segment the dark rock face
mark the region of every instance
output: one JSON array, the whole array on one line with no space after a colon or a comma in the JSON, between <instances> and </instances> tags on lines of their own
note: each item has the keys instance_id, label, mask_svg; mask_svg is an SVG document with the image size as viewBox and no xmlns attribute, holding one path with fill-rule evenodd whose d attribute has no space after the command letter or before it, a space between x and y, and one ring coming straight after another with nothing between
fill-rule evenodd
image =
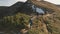
<instances>
[{"instance_id":1,"label":"dark rock face","mask_svg":"<svg viewBox=\"0 0 60 34\"><path fill-rule=\"evenodd\" d=\"M18 11L22 13L29 14L33 13L32 4L31 4L27 2L25 4L24 2L24 6L23 4L21 8L18 8Z\"/></svg>"},{"instance_id":2,"label":"dark rock face","mask_svg":"<svg viewBox=\"0 0 60 34\"><path fill-rule=\"evenodd\" d=\"M20 2L18 2L13 5L9 7L0 7L0 17L3 16L13 15L14 14L18 12L25 13L30 13L32 11L32 9L29 4L30 3L24 2L26 3ZM29 11L30 11L30 12L29 12Z\"/></svg>"},{"instance_id":3,"label":"dark rock face","mask_svg":"<svg viewBox=\"0 0 60 34\"><path fill-rule=\"evenodd\" d=\"M6 6L2 7L4 6L0 7L0 17L5 15L9 14L9 10L8 12L9 8L10 7L4 7Z\"/></svg>"}]
</instances>

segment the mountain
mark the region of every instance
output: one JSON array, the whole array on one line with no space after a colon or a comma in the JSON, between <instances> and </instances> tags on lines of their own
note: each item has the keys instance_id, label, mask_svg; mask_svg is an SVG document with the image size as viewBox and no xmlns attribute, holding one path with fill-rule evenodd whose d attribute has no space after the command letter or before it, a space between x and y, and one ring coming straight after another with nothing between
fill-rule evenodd
<instances>
[{"instance_id":1,"label":"mountain","mask_svg":"<svg viewBox=\"0 0 60 34\"><path fill-rule=\"evenodd\" d=\"M38 7L43 8L45 8L45 10L52 9L50 10L57 12L55 11L60 11L58 7L56 5L46 1L40 1L34 0L30 0L30 2ZM56 10L56 8L57 8L57 9Z\"/></svg>"},{"instance_id":2,"label":"mountain","mask_svg":"<svg viewBox=\"0 0 60 34\"><path fill-rule=\"evenodd\" d=\"M21 7L22 4L23 6L24 2L18 2L20 1L17 2L9 7Z\"/></svg>"},{"instance_id":3,"label":"mountain","mask_svg":"<svg viewBox=\"0 0 60 34\"><path fill-rule=\"evenodd\" d=\"M14 4L13 5L8 7L6 6L0 6L0 16L6 16L14 14L17 10L17 8L21 7L19 8L21 8L24 3L22 2L18 2Z\"/></svg>"},{"instance_id":4,"label":"mountain","mask_svg":"<svg viewBox=\"0 0 60 34\"><path fill-rule=\"evenodd\" d=\"M29 2L22 3L24 2L18 2L16 3L11 6L10 5L10 9L14 10L17 14L17 12L28 14L29 14L33 12L32 9L31 4L27 3Z\"/></svg>"},{"instance_id":5,"label":"mountain","mask_svg":"<svg viewBox=\"0 0 60 34\"><path fill-rule=\"evenodd\" d=\"M1 25L3 25L2 27L4 26L4 27L6 27L6 29L9 28L12 31L12 29L14 30L15 33L15 30L18 30L19 32L22 32L25 33L24 31L26 31L27 30L27 33L29 33L29 34L60 34L60 8L54 4L45 1L36 1L36 0L30 0L29 4L28 2L22 3L22 2L18 2L9 7L2 7L0 8L0 16L4 16L4 19L3 22L1 22ZM45 14L44 15L40 15L38 16L37 14L34 13L31 6L34 5L36 6L35 8L38 7L38 8L41 8L42 10L44 10ZM31 29L30 28L28 28L31 25L29 24L29 19L32 18L30 17L32 15L33 17L32 19L35 19L33 20L33 25ZM14 30L14 28L17 28ZM3 28L4 30L5 28ZM20 30L19 28L21 28ZM15 27L13 28L13 27ZM31 3L31 4L30 4ZM37 16L36 15L37 15ZM24 27L23 27L24 26ZM11 27L11 28L10 27ZM2 28L1 28L2 29ZM5 30L6 31L6 30ZM8 30L7 31L8 31Z\"/></svg>"},{"instance_id":6,"label":"mountain","mask_svg":"<svg viewBox=\"0 0 60 34\"><path fill-rule=\"evenodd\" d=\"M10 7L4 6L0 6L0 17L6 15L8 14L6 13L10 13L8 12L9 8Z\"/></svg>"},{"instance_id":7,"label":"mountain","mask_svg":"<svg viewBox=\"0 0 60 34\"><path fill-rule=\"evenodd\" d=\"M30 11L31 12L30 10L32 10L30 6L28 6L28 3L18 2L17 2L11 6L7 7L8 6L0 6L0 16L5 16L12 15L18 12L21 12L27 14L25 13ZM23 12L23 11L24 11L25 12ZM29 14L30 13L28 13L28 14Z\"/></svg>"},{"instance_id":8,"label":"mountain","mask_svg":"<svg viewBox=\"0 0 60 34\"><path fill-rule=\"evenodd\" d=\"M40 20L43 20L39 23L43 23L41 24L45 23L46 26L43 28L42 28L41 32L43 29L43 31L42 34L43 34L43 32L46 32L44 34L60 34L60 26L59 28L60 24L60 8L54 4L50 3L46 1L40 1L34 0L30 0L30 2L36 6L45 10L46 11L46 15L43 15L42 18L44 18ZM41 25L40 29L42 27ZM51 12L50 14L48 13ZM45 25L43 25L43 26L44 26ZM46 29L45 30L45 28L46 28Z\"/></svg>"}]
</instances>

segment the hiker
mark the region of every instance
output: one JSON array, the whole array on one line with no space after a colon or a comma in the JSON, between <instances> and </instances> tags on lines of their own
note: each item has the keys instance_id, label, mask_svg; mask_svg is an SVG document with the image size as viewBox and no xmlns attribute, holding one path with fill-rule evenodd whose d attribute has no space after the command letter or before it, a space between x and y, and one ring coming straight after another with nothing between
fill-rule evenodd
<instances>
[{"instance_id":1,"label":"hiker","mask_svg":"<svg viewBox=\"0 0 60 34\"><path fill-rule=\"evenodd\" d=\"M36 15L37 17L35 18L39 19L39 13L37 11Z\"/></svg>"},{"instance_id":2,"label":"hiker","mask_svg":"<svg viewBox=\"0 0 60 34\"><path fill-rule=\"evenodd\" d=\"M29 21L30 27L31 29L32 27L33 21L32 17L33 18L32 16Z\"/></svg>"}]
</instances>

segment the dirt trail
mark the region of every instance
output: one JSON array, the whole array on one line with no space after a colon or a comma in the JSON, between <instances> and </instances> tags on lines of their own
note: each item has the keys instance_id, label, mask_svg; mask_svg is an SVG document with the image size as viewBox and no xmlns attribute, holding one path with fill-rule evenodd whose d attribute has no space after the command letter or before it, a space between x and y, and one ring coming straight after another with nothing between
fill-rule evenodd
<instances>
[{"instance_id":1,"label":"dirt trail","mask_svg":"<svg viewBox=\"0 0 60 34\"><path fill-rule=\"evenodd\" d=\"M35 28L43 29L45 33L46 34L48 34L47 25L45 23L41 23L43 22L42 17L41 19L42 21L39 21L39 24L37 28L36 26L38 25L34 24L32 27L32 29L37 29ZM22 29L21 32L24 33L28 32L29 28L28 30L24 29ZM48 14L46 15L42 16L44 17L51 16ZM35 16L31 19L33 19L37 18L37 16ZM27 27L30 27L28 23Z\"/></svg>"},{"instance_id":2,"label":"dirt trail","mask_svg":"<svg viewBox=\"0 0 60 34\"><path fill-rule=\"evenodd\" d=\"M42 20L42 21L39 21L38 29L39 27L39 29L43 29L45 33L46 34L48 34L47 25L44 23L42 23L43 21L42 18L44 17L51 16L48 14L44 16L40 19ZM37 18L37 16L34 16L33 19ZM36 25L35 24L35 26L36 26ZM34 26L33 25L33 27L34 27Z\"/></svg>"}]
</instances>

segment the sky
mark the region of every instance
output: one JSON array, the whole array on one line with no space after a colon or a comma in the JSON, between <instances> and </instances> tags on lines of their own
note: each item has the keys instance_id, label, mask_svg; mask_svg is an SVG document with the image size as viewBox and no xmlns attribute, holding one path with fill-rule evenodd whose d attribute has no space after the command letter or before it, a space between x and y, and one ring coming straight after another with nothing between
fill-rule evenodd
<instances>
[{"instance_id":1,"label":"sky","mask_svg":"<svg viewBox=\"0 0 60 34\"><path fill-rule=\"evenodd\" d=\"M10 6L19 1L24 2L28 1L26 0L0 0L0 6ZM60 5L60 0L44 0L46 1L59 5Z\"/></svg>"},{"instance_id":2,"label":"sky","mask_svg":"<svg viewBox=\"0 0 60 34\"><path fill-rule=\"evenodd\" d=\"M60 0L44 0L46 1L59 5L60 5Z\"/></svg>"},{"instance_id":3,"label":"sky","mask_svg":"<svg viewBox=\"0 0 60 34\"><path fill-rule=\"evenodd\" d=\"M10 6L19 1L24 2L28 1L26 0L0 0L0 6Z\"/></svg>"}]
</instances>

